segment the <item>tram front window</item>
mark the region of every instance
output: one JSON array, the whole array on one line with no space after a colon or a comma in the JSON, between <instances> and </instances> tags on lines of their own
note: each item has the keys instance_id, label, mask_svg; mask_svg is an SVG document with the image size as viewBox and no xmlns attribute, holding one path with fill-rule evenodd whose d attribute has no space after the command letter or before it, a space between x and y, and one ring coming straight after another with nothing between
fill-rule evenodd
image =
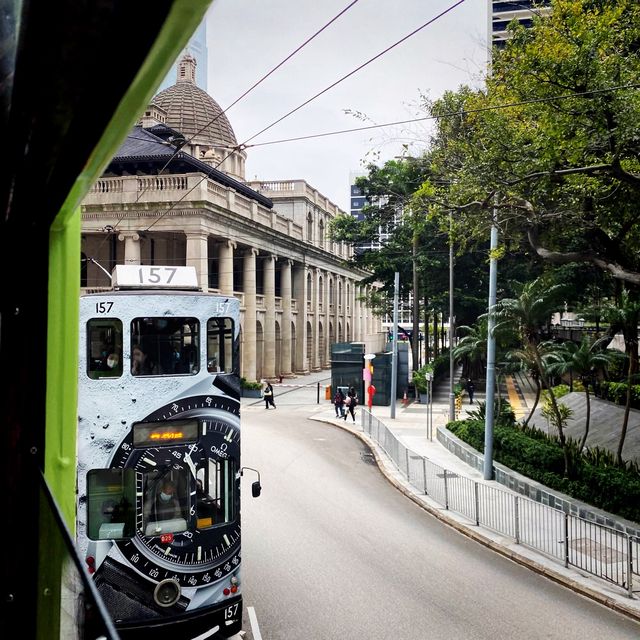
<instances>
[{"instance_id":1,"label":"tram front window","mask_svg":"<svg viewBox=\"0 0 640 640\"><path fill-rule=\"evenodd\" d=\"M138 317L131 321L131 360L130 364L132 376L153 376L194 375L200 371L200 351L199 346L200 324L196 317Z\"/></svg>"},{"instance_id":2,"label":"tram front window","mask_svg":"<svg viewBox=\"0 0 640 640\"><path fill-rule=\"evenodd\" d=\"M186 531L188 527L189 499L189 479L186 472L173 469L165 471L155 471L144 474L144 532L146 536L153 536Z\"/></svg>"}]
</instances>

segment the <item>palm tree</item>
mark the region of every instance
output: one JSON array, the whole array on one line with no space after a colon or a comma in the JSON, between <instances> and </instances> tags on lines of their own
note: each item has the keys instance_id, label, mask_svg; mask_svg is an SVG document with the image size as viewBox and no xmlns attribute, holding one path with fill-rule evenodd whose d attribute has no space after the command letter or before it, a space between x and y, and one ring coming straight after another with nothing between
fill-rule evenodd
<instances>
[{"instance_id":1,"label":"palm tree","mask_svg":"<svg viewBox=\"0 0 640 640\"><path fill-rule=\"evenodd\" d=\"M585 389L586 407L585 432L580 442L578 453L581 453L584 447L589 433L590 421L590 386L595 385L595 377L599 369L605 369L613 361L616 356L615 352L608 352L603 348L609 341L608 337L600 338L592 343L587 336L583 336L582 340L579 345L571 341L563 343L558 350L549 355L548 373L556 374L561 376L569 372L577 374Z\"/></svg>"},{"instance_id":2,"label":"palm tree","mask_svg":"<svg viewBox=\"0 0 640 640\"><path fill-rule=\"evenodd\" d=\"M548 390L550 402L558 424L558 434L564 457L565 468L564 473L568 477L570 464L569 453L563 427L562 417L554 394L549 384L540 349L542 327L548 323L552 314L563 307L559 295L564 287L560 285L548 286L540 277L533 281L523 285L520 295L516 298L503 299L496 304L496 329L507 327L513 327L519 332L524 348L528 350L535 363L544 387Z\"/></svg>"},{"instance_id":3,"label":"palm tree","mask_svg":"<svg viewBox=\"0 0 640 640\"><path fill-rule=\"evenodd\" d=\"M614 333L621 330L624 336L625 350L628 359L627 380L627 391L624 417L616 456L617 464L623 465L622 453L627 431L631 405L632 393L632 384L638 371L638 321L640 317L640 300L632 297L629 291L624 289L620 297L620 304L611 304L606 306L603 314L610 323L609 338L611 339Z\"/></svg>"},{"instance_id":4,"label":"palm tree","mask_svg":"<svg viewBox=\"0 0 640 640\"><path fill-rule=\"evenodd\" d=\"M505 355L505 363L501 365L504 370L508 372L513 373L520 371L525 372L530 379L534 382L536 389L536 393L534 402L529 414L522 424L527 427L539 403L542 390L540 375L534 353L528 346L518 349L511 349ZM538 348L544 367L549 356L558 346L550 340L539 344Z\"/></svg>"},{"instance_id":5,"label":"palm tree","mask_svg":"<svg viewBox=\"0 0 640 640\"><path fill-rule=\"evenodd\" d=\"M460 325L457 330L467 334L459 340L457 345L453 348L453 355L456 361L465 360L465 364L463 376L478 379L484 376L486 364L485 361L487 348L488 330L486 319L479 319L477 323L472 326Z\"/></svg>"}]
</instances>

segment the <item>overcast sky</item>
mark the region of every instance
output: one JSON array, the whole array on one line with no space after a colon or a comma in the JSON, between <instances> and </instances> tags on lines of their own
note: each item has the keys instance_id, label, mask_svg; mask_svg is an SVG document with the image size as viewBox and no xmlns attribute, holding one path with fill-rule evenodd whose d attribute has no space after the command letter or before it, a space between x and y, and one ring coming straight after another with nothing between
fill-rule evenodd
<instances>
[{"instance_id":1,"label":"overcast sky","mask_svg":"<svg viewBox=\"0 0 640 640\"><path fill-rule=\"evenodd\" d=\"M464 0L460 5L247 144L251 144L417 118L426 115L419 107L421 93L433 99L463 84L480 85L486 68L487 0ZM245 141L456 3L457 0L360 0L270 77L226 113L240 143ZM350 4L352 0L214 0L207 17L208 70L208 92L224 109ZM248 148L246 179L273 180L303 179L345 211L349 210L349 172L361 170L364 162L373 161L379 164L402 153L402 143L410 143L415 154L429 134L429 124L420 123L403 127L391 127L308 140ZM363 113L365 122L345 111Z\"/></svg>"}]
</instances>

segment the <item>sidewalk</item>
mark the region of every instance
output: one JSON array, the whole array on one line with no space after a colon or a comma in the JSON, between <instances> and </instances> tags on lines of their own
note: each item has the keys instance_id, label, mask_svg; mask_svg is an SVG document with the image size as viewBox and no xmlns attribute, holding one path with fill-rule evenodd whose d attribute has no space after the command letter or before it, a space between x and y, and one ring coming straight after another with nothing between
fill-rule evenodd
<instances>
[{"instance_id":1,"label":"sidewalk","mask_svg":"<svg viewBox=\"0 0 640 640\"><path fill-rule=\"evenodd\" d=\"M368 445L385 477L404 494L434 516L458 531L510 559L578 593L640 622L640 602L637 593L632 600L621 587L571 566L567 568L557 559L515 542L514 538L499 534L449 510L411 485L387 453L363 428L362 407L358 407L355 424L351 419L336 419L333 405L325 400L324 408L310 418L337 426L352 433ZM465 478L509 492L507 488L497 482L484 480L483 474L468 465L443 446L436 437L438 427L447 425L449 415L449 391L447 382L434 392L432 439L429 438L427 423L427 405L397 401L394 420L390 417L391 407L373 406L372 415L384 424L409 451L451 472L453 477ZM533 392L512 380L506 388L518 418L533 405ZM478 403L485 400L484 389L476 388L473 406L466 397L461 412L462 418L476 408ZM313 385L327 378L329 372L321 372L290 381ZM640 577L635 576L634 587L640 589ZM546 533L552 538L558 533L550 530Z\"/></svg>"}]
</instances>

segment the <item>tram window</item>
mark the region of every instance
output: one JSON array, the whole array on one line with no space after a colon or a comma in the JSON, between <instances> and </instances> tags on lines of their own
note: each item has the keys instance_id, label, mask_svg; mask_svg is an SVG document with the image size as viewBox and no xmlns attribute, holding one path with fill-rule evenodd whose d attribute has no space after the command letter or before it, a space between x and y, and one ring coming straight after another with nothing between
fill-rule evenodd
<instances>
[{"instance_id":1,"label":"tram window","mask_svg":"<svg viewBox=\"0 0 640 640\"><path fill-rule=\"evenodd\" d=\"M231 373L238 369L233 361L233 356L234 330L233 321L229 318L210 318L207 324L207 368L210 373Z\"/></svg>"},{"instance_id":2,"label":"tram window","mask_svg":"<svg viewBox=\"0 0 640 640\"><path fill-rule=\"evenodd\" d=\"M143 482L144 490L143 525L144 536L152 536L182 532L187 530L189 509L189 480L188 471L183 471L172 469L158 470L144 474Z\"/></svg>"},{"instance_id":3,"label":"tram window","mask_svg":"<svg viewBox=\"0 0 640 640\"><path fill-rule=\"evenodd\" d=\"M230 459L222 460L216 460L210 459L206 468L199 468L196 475L197 521L197 528L203 529L230 522L235 519L235 461Z\"/></svg>"},{"instance_id":4,"label":"tram window","mask_svg":"<svg viewBox=\"0 0 640 640\"><path fill-rule=\"evenodd\" d=\"M99 318L89 320L87 324L87 372L90 377L95 379L104 378L120 377L123 371L122 354L122 322L118 319L108 319Z\"/></svg>"},{"instance_id":5,"label":"tram window","mask_svg":"<svg viewBox=\"0 0 640 640\"><path fill-rule=\"evenodd\" d=\"M193 375L200 371L200 351L199 346L200 324L196 318L188 317L142 317L133 319L131 326L131 371L133 376L162 375L169 376L186 374Z\"/></svg>"},{"instance_id":6,"label":"tram window","mask_svg":"<svg viewBox=\"0 0 640 640\"><path fill-rule=\"evenodd\" d=\"M87 491L88 537L94 540L131 538L135 532L135 471L131 469L98 469L87 472Z\"/></svg>"}]
</instances>

